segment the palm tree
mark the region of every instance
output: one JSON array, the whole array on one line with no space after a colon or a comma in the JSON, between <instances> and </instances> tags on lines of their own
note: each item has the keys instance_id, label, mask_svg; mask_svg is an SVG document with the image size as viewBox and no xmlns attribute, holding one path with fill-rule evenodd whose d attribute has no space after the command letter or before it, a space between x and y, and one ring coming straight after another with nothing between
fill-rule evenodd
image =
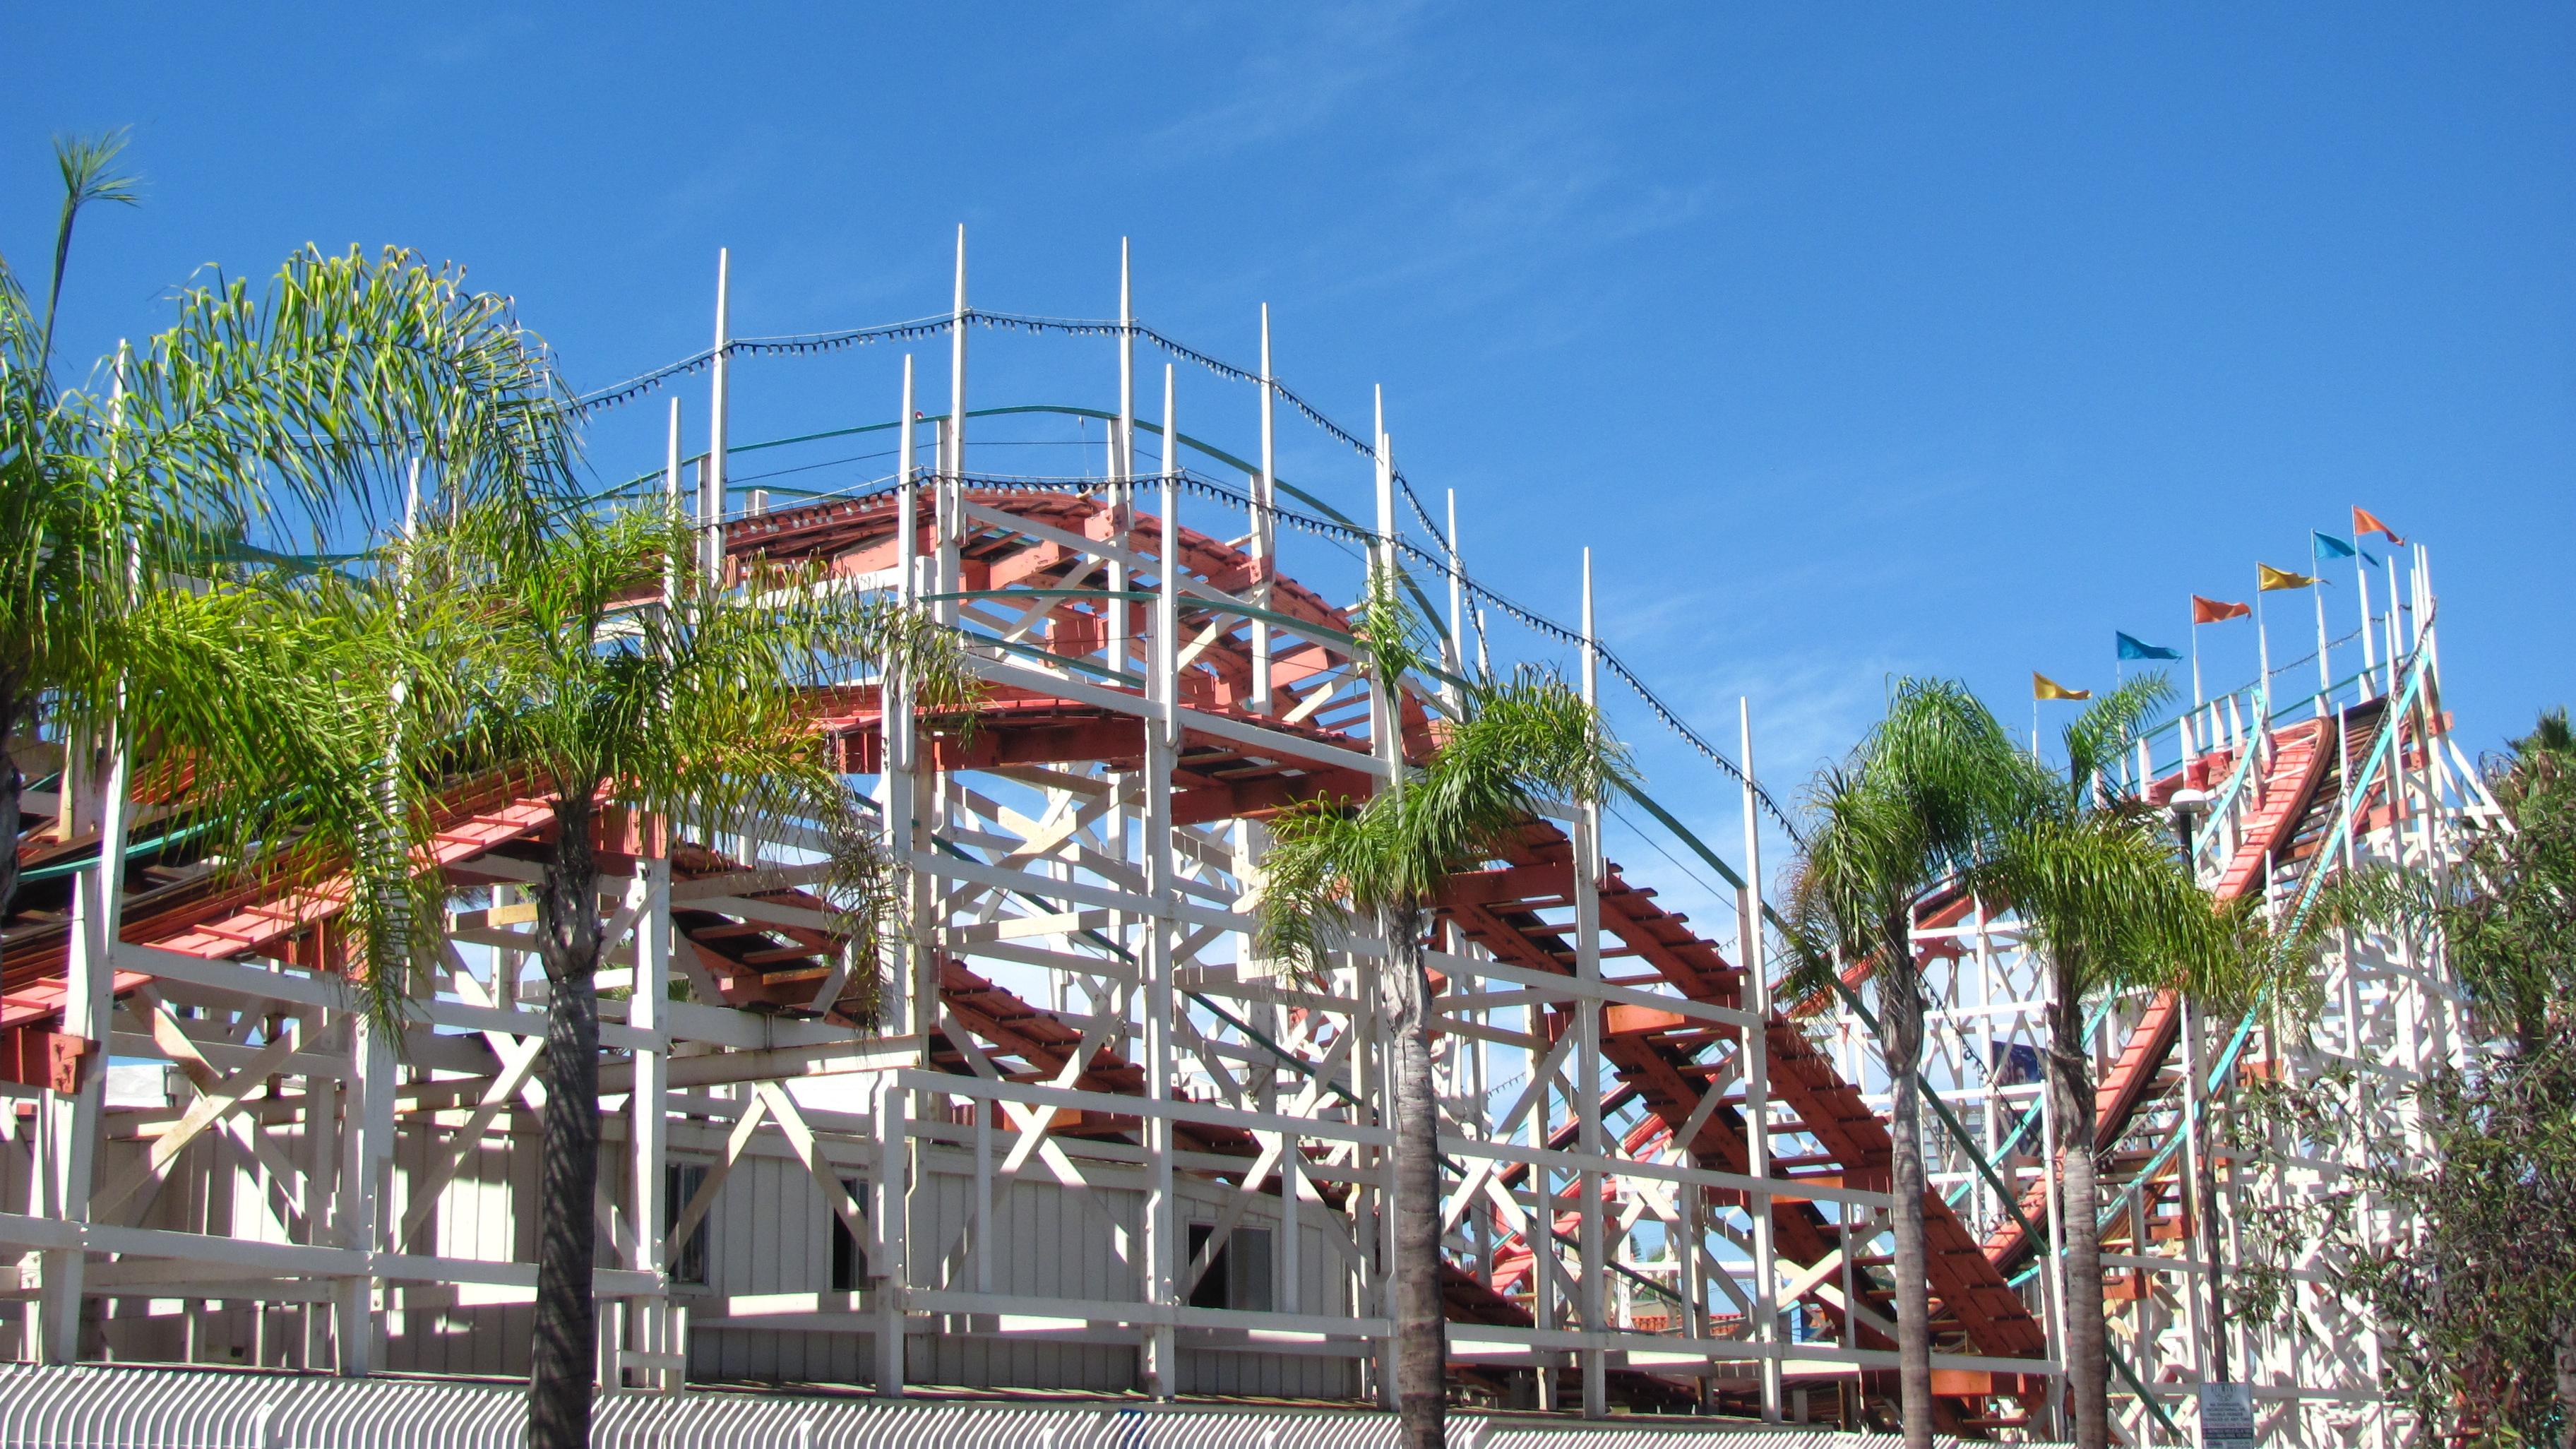
<instances>
[{"instance_id":1,"label":"palm tree","mask_svg":"<svg viewBox=\"0 0 2576 1449\"><path fill-rule=\"evenodd\" d=\"M1901 1426L1909 1449L1929 1449L1933 1423L1919 1070L1926 1000L1910 935L1918 906L1975 862L2012 780L2012 744L1992 715L1964 687L1952 682L1907 678L1896 683L1886 716L1844 762L1823 769L1808 790L1812 827L1790 872L1787 921L1795 960L1790 989L1804 993L1830 989L1841 962L1868 962L1879 988L1881 1053L1891 1086L1894 1305L1898 1332Z\"/></svg>"},{"instance_id":2,"label":"palm tree","mask_svg":"<svg viewBox=\"0 0 2576 1449\"><path fill-rule=\"evenodd\" d=\"M831 877L822 888L838 907L856 961L875 961L875 934L892 901L885 859L811 719L806 687L829 673L873 661L905 670L922 705L953 708L970 693L956 637L888 602L858 599L809 570L751 568L732 591L698 565L693 532L676 518L647 510L603 519L576 512L532 528L523 512L489 508L429 535L414 566L417 597L446 601L431 617L471 617L480 629L454 633L467 757L527 772L552 800L553 819L536 906L537 949L547 980L547 1091L537 1209L540 1233L529 1421L534 1449L578 1449L588 1443L595 1355L593 1198L598 1168L598 968L606 947L598 905L595 830L613 808L714 834L795 820L830 846Z\"/></svg>"},{"instance_id":3,"label":"palm tree","mask_svg":"<svg viewBox=\"0 0 2576 1449\"><path fill-rule=\"evenodd\" d=\"M1257 947L1311 981L1329 973L1331 954L1362 929L1385 941L1390 954L1376 1001L1392 1056L1395 1369L1400 1435L1412 1449L1436 1449L1445 1441L1446 1339L1440 1284L1440 1188L1430 980L1424 954L1425 935L1449 877L1492 858L1551 801L1592 802L1628 771L1625 750L1608 736L1598 711L1554 675L1525 667L1506 681L1471 684L1430 757L1355 808L1343 801L1310 801L1277 817L1257 907ZM1362 628L1377 686L1390 700L1421 657L1394 582L1380 577L1364 607Z\"/></svg>"},{"instance_id":4,"label":"palm tree","mask_svg":"<svg viewBox=\"0 0 2576 1449\"><path fill-rule=\"evenodd\" d=\"M231 569L197 587L149 590L117 628L116 663L130 718L149 720L168 759L188 770L185 807L197 854L239 874L264 874L300 888L344 889L339 920L350 977L380 1024L396 1033L441 939L448 887L440 873L415 868L438 824L439 797L468 763L456 730L468 711L457 661L480 648L484 621L463 611L462 599L408 588L399 547L372 569Z\"/></svg>"},{"instance_id":5,"label":"palm tree","mask_svg":"<svg viewBox=\"0 0 2576 1449\"><path fill-rule=\"evenodd\" d=\"M2065 1359L2073 1393L2076 1442L2083 1449L2105 1449L2109 1442L2107 1339L2100 1268L2095 1097L2085 1006L2107 992L2163 984L2179 963L2205 952L2221 923L2164 836L2160 819L2146 803L2111 786L2108 771L2134 742L2139 724L2172 694L2162 675L2146 675L2094 702L2063 732L2068 764L2063 779L2016 751L1995 764L2013 787L1997 796L2006 811L1970 878L1982 896L2008 903L2020 917L2049 978L2047 1080L2058 1135L2060 1208L2065 1237Z\"/></svg>"},{"instance_id":6,"label":"palm tree","mask_svg":"<svg viewBox=\"0 0 2576 1449\"><path fill-rule=\"evenodd\" d=\"M288 258L265 296L220 276L182 290L171 327L104 366L106 388L62 388L49 362L75 221L89 204L133 202L134 181L113 172L122 136L57 142L65 195L42 312L0 259L0 737L47 718L82 738L115 726L129 738L181 746L153 715L159 693L122 690L122 622L162 587L225 572L224 560L245 557L252 527L270 521L322 531L390 496L392 479L424 453L436 458L453 493L557 493L570 477L569 415L545 349L517 325L506 299L464 290L461 273L392 249L375 259L307 251ZM0 917L15 899L23 778L14 757L0 764Z\"/></svg>"}]
</instances>

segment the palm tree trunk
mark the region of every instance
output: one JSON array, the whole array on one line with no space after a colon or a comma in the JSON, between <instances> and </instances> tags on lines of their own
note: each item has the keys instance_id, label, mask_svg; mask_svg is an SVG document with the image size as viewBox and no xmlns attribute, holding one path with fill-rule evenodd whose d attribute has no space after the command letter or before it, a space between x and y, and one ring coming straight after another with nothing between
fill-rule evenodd
<instances>
[{"instance_id":1,"label":"palm tree trunk","mask_svg":"<svg viewBox=\"0 0 2576 1449\"><path fill-rule=\"evenodd\" d=\"M587 1449L594 1396L596 1337L594 1297L595 1241L594 1211L600 1132L597 1110L598 1003L595 984L602 935L597 908L590 791L565 788L554 811L558 835L545 868L538 905L539 948L549 985L546 1061L548 1071L538 1192L538 1276L529 1400L529 1449Z\"/></svg>"},{"instance_id":2,"label":"palm tree trunk","mask_svg":"<svg viewBox=\"0 0 2576 1449\"><path fill-rule=\"evenodd\" d=\"M1400 1440L1409 1449L1441 1449L1445 1442L1446 1355L1445 1316L1440 1287L1440 1218L1436 1099L1432 1064L1429 983L1420 951L1421 923L1408 919L1389 923L1388 938L1395 950L1386 991L1391 1030L1395 1165L1393 1174L1395 1371Z\"/></svg>"},{"instance_id":3,"label":"palm tree trunk","mask_svg":"<svg viewBox=\"0 0 2576 1449\"><path fill-rule=\"evenodd\" d=\"M1882 974L1883 1045L1892 1088L1891 1104L1894 1304L1898 1335L1901 1430L1906 1449L1931 1449L1934 1423L1931 1384L1928 1270L1924 1209L1926 1179L1921 1140L1919 1067L1923 1028L1922 999L1911 968L1910 942L1900 933L1893 967Z\"/></svg>"},{"instance_id":4,"label":"palm tree trunk","mask_svg":"<svg viewBox=\"0 0 2576 1449\"><path fill-rule=\"evenodd\" d=\"M2100 1257L2096 1178L2097 1152L2091 1061L2083 1039L2082 1003L2073 983L2061 977L2047 1012L2051 1037L2048 1077L2059 1140L2061 1212L2066 1248L2064 1271L2066 1338L2064 1361L2074 1403L2075 1442L2079 1449L2108 1449L2107 1345Z\"/></svg>"}]
</instances>

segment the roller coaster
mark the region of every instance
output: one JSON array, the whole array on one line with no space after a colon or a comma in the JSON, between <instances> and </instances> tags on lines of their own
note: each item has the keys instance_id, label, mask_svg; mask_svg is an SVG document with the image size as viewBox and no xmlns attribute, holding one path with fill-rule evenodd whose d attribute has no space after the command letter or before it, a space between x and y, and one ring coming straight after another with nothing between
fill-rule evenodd
<instances>
[{"instance_id":1,"label":"roller coaster","mask_svg":"<svg viewBox=\"0 0 2576 1449\"><path fill-rule=\"evenodd\" d=\"M633 486L692 494L711 561L798 560L960 630L982 690L971 722L922 716L890 681L857 675L812 690L812 720L875 815L902 883L903 927L881 961L857 960L821 899L815 840L793 831L664 843L650 822L610 817L596 842L613 968L604 979L601 1385L627 1393L730 1380L989 1393L1084 1392L1368 1402L1388 1392L1386 1062L1370 995L1385 943L1354 938L1322 982L1261 959L1249 928L1272 816L1302 800L1362 798L1429 749L1465 681L1524 657L1567 662L1616 720L1673 737L1727 779L1733 856L1640 790L1612 803L1623 826L1731 918L1708 930L1612 860L1599 807L1529 818L1502 855L1448 881L1434 928L1451 1359L1461 1402L1577 1414L1727 1414L1859 1429L1893 1422L1889 1087L1876 1050L1877 982L1856 970L1830 998L1785 998L1761 863L1795 828L1754 776L1749 710L1729 751L1668 708L1593 630L1558 624L1477 580L1395 463L1386 429L1345 430L1272 373L1266 312L1258 367L1228 365L1134 319L1072 320L970 309L962 238L951 310L890 327L763 339L718 332L708 351L584 400L630 406L707 376L712 437L688 455L674 399L667 464ZM216 868L133 764L12 740L38 780L18 850L25 883L0 956L0 1240L26 1259L0 1301L25 1357L482 1375L525 1372L544 996L529 929L548 800L506 772L453 782L428 861L456 891L446 974L394 1047L343 986L342 883ZM2245 1216L2333 1185L2340 1165L2237 1162L2196 1126L2245 1081L2351 1068L2355 1107L2396 1135L2415 1130L2405 1087L2469 1046L2443 969L2394 933L2341 931L2319 965L2323 1015L2298 1027L2212 1017L2169 995L2123 995L2092 1006L2115 1412L2130 1443L2182 1442L2216 1360L2206 1281L2238 1252ZM2442 712L2430 565L2418 546L2312 694L2265 679L2189 708L2139 742L2117 785L2176 810L2206 888L2295 918L2331 873L2371 861L2436 866L2498 816ZM1920 913L1915 936L1931 994L1928 1238L1939 1427L1967 1438L2058 1438L2063 1300L2050 1114L2037 1080L2044 982L2009 908L1955 894ZM2296 1326L2238 1324L2235 1364L2274 1442L2412 1442L2416 1428L2380 1400L2380 1343L2300 1262ZM909 359L894 420L741 445L722 433L741 361L914 341L946 346L945 412L918 407ZM1115 358L1115 405L967 406L968 349L1062 334ZM1360 557L1399 562L1439 643L1438 663L1383 690L1359 656L1348 596ZM1206 442L1137 407L1140 347L1246 391L1257 447ZM1275 467L1279 413L1316 428L1349 466L1293 484ZM1052 477L989 466L1039 445L1081 465ZM824 455L874 435L893 465ZM2194 1191L2205 1152L2222 1194Z\"/></svg>"}]
</instances>

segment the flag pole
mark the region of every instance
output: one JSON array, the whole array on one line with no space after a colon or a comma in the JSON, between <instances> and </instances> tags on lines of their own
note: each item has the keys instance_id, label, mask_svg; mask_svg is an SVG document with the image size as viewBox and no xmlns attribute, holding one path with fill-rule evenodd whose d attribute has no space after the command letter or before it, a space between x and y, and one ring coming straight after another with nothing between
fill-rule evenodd
<instances>
[{"instance_id":1,"label":"flag pole","mask_svg":"<svg viewBox=\"0 0 2576 1449\"><path fill-rule=\"evenodd\" d=\"M2387 692L2393 696L2397 689L2397 671L2400 655L2401 608L2398 587L2397 547L2392 546L2385 564L2388 602L2387 617Z\"/></svg>"},{"instance_id":2,"label":"flag pole","mask_svg":"<svg viewBox=\"0 0 2576 1449\"><path fill-rule=\"evenodd\" d=\"M2258 677L2255 706L2260 717L2257 721L2258 730L2268 728L2270 672L2268 656L2267 614L2261 577L2258 571L2255 607L2258 629Z\"/></svg>"},{"instance_id":3,"label":"flag pole","mask_svg":"<svg viewBox=\"0 0 2576 1449\"><path fill-rule=\"evenodd\" d=\"M2362 689L2365 696L2373 691L2377 663L2375 642L2372 636L2372 613L2366 561L2358 547L2359 537L2356 533L2356 551L2354 560L2360 620L2361 646L2364 658L2364 668L2361 675Z\"/></svg>"},{"instance_id":4,"label":"flag pole","mask_svg":"<svg viewBox=\"0 0 2576 1449\"><path fill-rule=\"evenodd\" d=\"M2194 704L2195 711L2205 704L2202 680L2200 653L2198 646L2198 632L2199 624L2195 607L2190 632L2192 655L2192 673Z\"/></svg>"},{"instance_id":5,"label":"flag pole","mask_svg":"<svg viewBox=\"0 0 2576 1449\"><path fill-rule=\"evenodd\" d=\"M2326 583L2320 574L2309 586L2314 596L2317 631L2317 654L2320 677L2320 689L2316 701L2316 713L2319 718L2325 717L2329 710L2328 699L2332 686L2329 659L2329 646L2322 590Z\"/></svg>"}]
</instances>

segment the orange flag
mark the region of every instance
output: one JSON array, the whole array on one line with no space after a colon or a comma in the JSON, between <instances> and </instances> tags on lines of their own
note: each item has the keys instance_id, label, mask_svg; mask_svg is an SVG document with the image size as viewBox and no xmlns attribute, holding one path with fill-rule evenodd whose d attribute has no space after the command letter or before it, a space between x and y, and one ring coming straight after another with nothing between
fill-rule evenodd
<instances>
[{"instance_id":1,"label":"orange flag","mask_svg":"<svg viewBox=\"0 0 2576 1449\"><path fill-rule=\"evenodd\" d=\"M2382 534L2392 546L2403 546L2404 542L2389 526L2372 513L2358 506L2353 506L2351 510L2353 522L2353 528L2356 538L2372 533Z\"/></svg>"},{"instance_id":2,"label":"orange flag","mask_svg":"<svg viewBox=\"0 0 2576 1449\"><path fill-rule=\"evenodd\" d=\"M2250 604L2220 601L2192 595L2192 621L2195 625L2251 616L2252 611Z\"/></svg>"}]
</instances>

